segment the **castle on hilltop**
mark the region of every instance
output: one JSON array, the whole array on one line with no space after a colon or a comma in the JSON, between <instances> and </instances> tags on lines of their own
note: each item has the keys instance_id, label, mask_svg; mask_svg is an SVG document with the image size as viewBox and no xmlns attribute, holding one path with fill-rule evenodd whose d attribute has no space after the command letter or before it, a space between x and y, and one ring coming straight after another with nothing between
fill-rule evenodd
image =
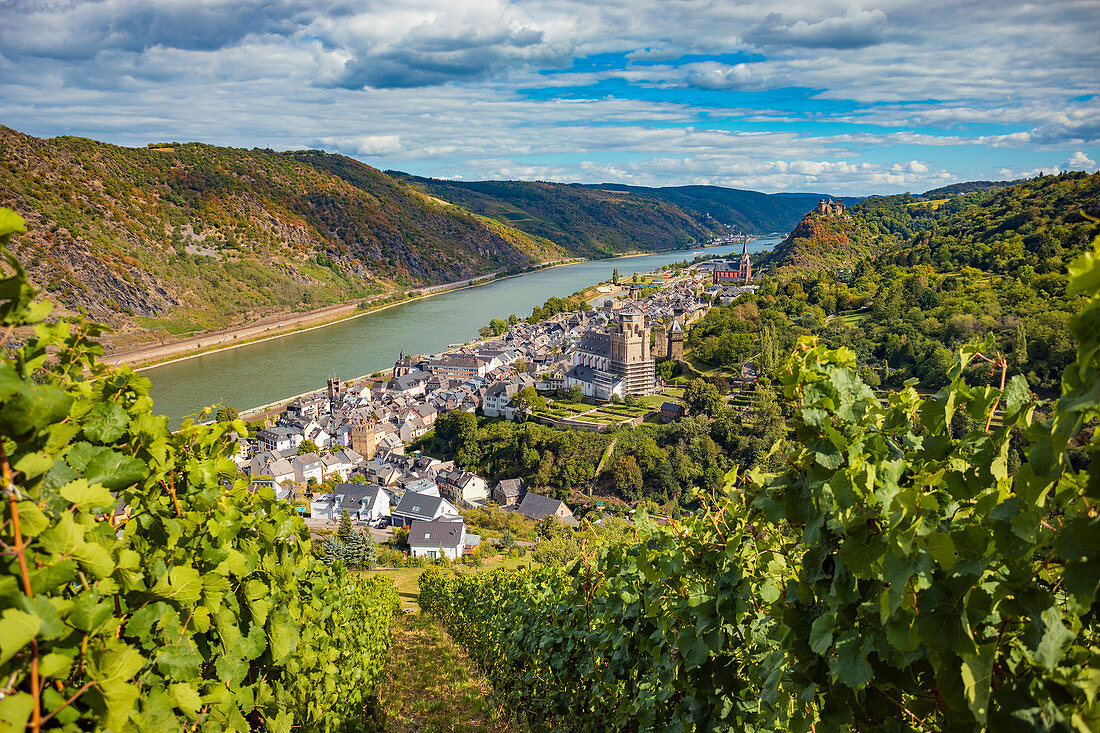
<instances>
[{"instance_id":1,"label":"castle on hilltop","mask_svg":"<svg viewBox=\"0 0 1100 733\"><path fill-rule=\"evenodd\" d=\"M816 213L832 217L843 217L846 215L844 203L842 201L830 200L822 198L815 210Z\"/></svg>"}]
</instances>

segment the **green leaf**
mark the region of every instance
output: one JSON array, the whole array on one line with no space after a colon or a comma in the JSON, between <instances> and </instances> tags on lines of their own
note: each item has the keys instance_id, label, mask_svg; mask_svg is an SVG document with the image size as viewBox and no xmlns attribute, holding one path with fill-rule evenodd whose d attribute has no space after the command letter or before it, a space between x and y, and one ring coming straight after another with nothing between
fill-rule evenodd
<instances>
[{"instance_id":1,"label":"green leaf","mask_svg":"<svg viewBox=\"0 0 1100 733\"><path fill-rule=\"evenodd\" d=\"M34 698L29 694L20 692L13 694L7 695L0 699L0 731L16 733L25 730L34 708Z\"/></svg>"},{"instance_id":2,"label":"green leaf","mask_svg":"<svg viewBox=\"0 0 1100 733\"><path fill-rule=\"evenodd\" d=\"M161 577L152 590L154 594L166 599L182 604L191 604L196 602L200 599L203 585L200 575L194 567L181 565L174 567L165 575Z\"/></svg>"},{"instance_id":3,"label":"green leaf","mask_svg":"<svg viewBox=\"0 0 1100 733\"><path fill-rule=\"evenodd\" d=\"M56 653L50 653L45 655L40 659L39 666L39 674L45 677L50 677L63 679L71 668L74 660L73 658L64 654Z\"/></svg>"},{"instance_id":4,"label":"green leaf","mask_svg":"<svg viewBox=\"0 0 1100 733\"><path fill-rule=\"evenodd\" d=\"M143 478L148 470L148 466L135 458L130 457L109 449L104 449L92 456L84 468L85 478L91 483L99 483L111 490L118 490L129 486Z\"/></svg>"},{"instance_id":5,"label":"green leaf","mask_svg":"<svg viewBox=\"0 0 1100 733\"><path fill-rule=\"evenodd\" d=\"M975 719L981 726L985 726L988 714L988 703L991 691L991 678L994 656L996 648L996 644L987 644L979 647L977 655L969 656L963 658L960 671L964 686L967 703Z\"/></svg>"},{"instance_id":6,"label":"green leaf","mask_svg":"<svg viewBox=\"0 0 1100 733\"><path fill-rule=\"evenodd\" d=\"M89 484L88 479L77 479L63 486L60 491L61 496L84 511L91 511L99 509L113 509L118 500L101 484Z\"/></svg>"},{"instance_id":7,"label":"green leaf","mask_svg":"<svg viewBox=\"0 0 1100 733\"><path fill-rule=\"evenodd\" d=\"M938 564L945 570L950 570L956 560L957 555L955 547L949 534L942 532L937 532L927 536L924 540L926 547Z\"/></svg>"},{"instance_id":8,"label":"green leaf","mask_svg":"<svg viewBox=\"0 0 1100 733\"><path fill-rule=\"evenodd\" d=\"M1064 647L1072 641L1076 636L1072 630L1066 627L1062 620L1062 616L1057 606L1051 606L1042 613L1041 618L1045 629L1036 651L1035 660L1052 672L1061 659Z\"/></svg>"},{"instance_id":9,"label":"green leaf","mask_svg":"<svg viewBox=\"0 0 1100 733\"><path fill-rule=\"evenodd\" d=\"M26 233L25 221L21 216L12 210L7 208L0 208L0 237L18 233Z\"/></svg>"},{"instance_id":10,"label":"green leaf","mask_svg":"<svg viewBox=\"0 0 1100 733\"><path fill-rule=\"evenodd\" d=\"M106 643L105 647L92 654L89 668L92 678L100 685L115 681L125 681L130 679L145 665L145 659L136 649L120 641L112 639Z\"/></svg>"},{"instance_id":11,"label":"green leaf","mask_svg":"<svg viewBox=\"0 0 1100 733\"><path fill-rule=\"evenodd\" d=\"M20 650L36 637L41 627L41 621L37 616L15 609L10 608L3 611L0 621L2 621L3 633L0 633L0 664L4 664L9 660Z\"/></svg>"},{"instance_id":12,"label":"green leaf","mask_svg":"<svg viewBox=\"0 0 1100 733\"><path fill-rule=\"evenodd\" d=\"M124 432L128 421L128 416L125 410L118 404L114 402L98 402L93 407L88 417L88 422L84 427L84 433L91 440L101 443L111 443L117 440Z\"/></svg>"},{"instance_id":13,"label":"green leaf","mask_svg":"<svg viewBox=\"0 0 1100 733\"><path fill-rule=\"evenodd\" d=\"M830 662L830 668L837 679L844 684L853 689L860 689L869 683L873 675L872 669L866 658L870 639L862 636L858 630L850 628L838 637L835 645L837 655L836 659Z\"/></svg>"},{"instance_id":14,"label":"green leaf","mask_svg":"<svg viewBox=\"0 0 1100 733\"><path fill-rule=\"evenodd\" d=\"M194 688L188 683L177 683L169 686L169 692L181 709L193 713L198 711L202 706L202 698Z\"/></svg>"},{"instance_id":15,"label":"green leaf","mask_svg":"<svg viewBox=\"0 0 1100 733\"><path fill-rule=\"evenodd\" d=\"M835 616L831 614L826 614L816 618L811 627L809 643L811 648L815 653L820 655L825 653L832 644L833 634L835 626Z\"/></svg>"}]
</instances>

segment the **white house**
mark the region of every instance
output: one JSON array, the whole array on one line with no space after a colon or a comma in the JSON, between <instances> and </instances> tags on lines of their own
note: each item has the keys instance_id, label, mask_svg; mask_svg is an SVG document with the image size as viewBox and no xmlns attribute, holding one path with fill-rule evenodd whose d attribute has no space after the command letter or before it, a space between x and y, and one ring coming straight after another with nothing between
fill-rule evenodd
<instances>
[{"instance_id":1,"label":"white house","mask_svg":"<svg viewBox=\"0 0 1100 733\"><path fill-rule=\"evenodd\" d=\"M480 541L480 537L475 535L467 535L463 520L416 521L412 523L408 540L412 556L433 559L445 557L454 561L460 557L467 546L476 546Z\"/></svg>"},{"instance_id":2,"label":"white house","mask_svg":"<svg viewBox=\"0 0 1100 733\"><path fill-rule=\"evenodd\" d=\"M293 438L294 432L284 427L276 427L262 429L257 434L258 445L265 451L286 451L296 447Z\"/></svg>"},{"instance_id":3,"label":"white house","mask_svg":"<svg viewBox=\"0 0 1100 733\"><path fill-rule=\"evenodd\" d=\"M321 483L325 480L324 471L324 464L317 454L311 452L300 456L296 456L291 462L294 470L295 483L307 483L312 477L317 483Z\"/></svg>"},{"instance_id":4,"label":"white house","mask_svg":"<svg viewBox=\"0 0 1100 733\"><path fill-rule=\"evenodd\" d=\"M415 521L431 521L444 516L459 517L459 512L452 503L441 497L434 497L407 491L391 512L391 525L396 526L409 526Z\"/></svg>"},{"instance_id":5,"label":"white house","mask_svg":"<svg viewBox=\"0 0 1100 733\"><path fill-rule=\"evenodd\" d=\"M324 494L316 496L311 503L311 517L338 522L344 511L348 511L353 521L366 521L371 522L391 516L391 507L389 496L385 490L376 485L348 484L338 484L332 494Z\"/></svg>"},{"instance_id":6,"label":"white house","mask_svg":"<svg viewBox=\"0 0 1100 733\"><path fill-rule=\"evenodd\" d=\"M460 505L480 506L488 497L488 485L484 479L468 471L453 470L451 471L441 471L437 476L437 481L442 496Z\"/></svg>"}]
</instances>

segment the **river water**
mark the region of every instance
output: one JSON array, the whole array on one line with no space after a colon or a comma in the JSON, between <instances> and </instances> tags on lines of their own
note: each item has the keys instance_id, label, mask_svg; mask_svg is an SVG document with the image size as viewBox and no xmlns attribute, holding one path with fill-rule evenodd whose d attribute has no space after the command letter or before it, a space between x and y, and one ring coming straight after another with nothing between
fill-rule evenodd
<instances>
[{"instance_id":1,"label":"river water","mask_svg":"<svg viewBox=\"0 0 1100 733\"><path fill-rule=\"evenodd\" d=\"M172 426L210 404L230 405L242 411L323 387L330 375L348 379L391 367L401 352L409 354L431 354L476 338L478 330L494 317L506 317L513 312L522 318L551 296L564 297L591 284L610 279L616 267L623 279L701 254L724 255L740 251L741 244L578 263L540 271L417 300L316 329L204 355L143 370L143 374L152 380L155 411L168 416ZM781 240L776 236L751 241L749 251L769 250Z\"/></svg>"}]
</instances>

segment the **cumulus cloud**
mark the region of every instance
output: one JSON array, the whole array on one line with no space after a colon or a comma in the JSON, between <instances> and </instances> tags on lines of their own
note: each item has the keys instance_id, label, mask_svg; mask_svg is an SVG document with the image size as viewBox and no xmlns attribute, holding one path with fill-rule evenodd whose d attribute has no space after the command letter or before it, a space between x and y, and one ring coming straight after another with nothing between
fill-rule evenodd
<instances>
[{"instance_id":1,"label":"cumulus cloud","mask_svg":"<svg viewBox=\"0 0 1100 733\"><path fill-rule=\"evenodd\" d=\"M432 175L464 177L535 177L590 181L618 180L656 185L702 182L775 191L819 184L838 192L884 193L1017 171L1012 178L1053 161L1063 168L1094 167L1100 136L1100 98L1094 95L1097 66L1091 42L1100 31L1092 0L1039 5L1020 2L943 4L930 13L927 4L911 0L841 3L834 0L789 0L780 7L767 0L632 0L370 0L0 0L0 115L5 124L38 135L79 134L127 145L172 138L281 149L315 145L391 167Z\"/></svg>"},{"instance_id":2,"label":"cumulus cloud","mask_svg":"<svg viewBox=\"0 0 1100 733\"><path fill-rule=\"evenodd\" d=\"M829 17L816 21L801 19L792 21L779 13L770 13L747 34L747 40L753 44L767 47L780 46L799 46L808 48L853 49L879 44L885 39L887 16L881 9L865 10L849 7L845 15Z\"/></svg>"},{"instance_id":3,"label":"cumulus cloud","mask_svg":"<svg viewBox=\"0 0 1100 733\"><path fill-rule=\"evenodd\" d=\"M1067 162L1070 169L1084 169L1089 170L1098 168L1096 161L1090 158L1084 152L1078 151L1072 154Z\"/></svg>"}]
</instances>

